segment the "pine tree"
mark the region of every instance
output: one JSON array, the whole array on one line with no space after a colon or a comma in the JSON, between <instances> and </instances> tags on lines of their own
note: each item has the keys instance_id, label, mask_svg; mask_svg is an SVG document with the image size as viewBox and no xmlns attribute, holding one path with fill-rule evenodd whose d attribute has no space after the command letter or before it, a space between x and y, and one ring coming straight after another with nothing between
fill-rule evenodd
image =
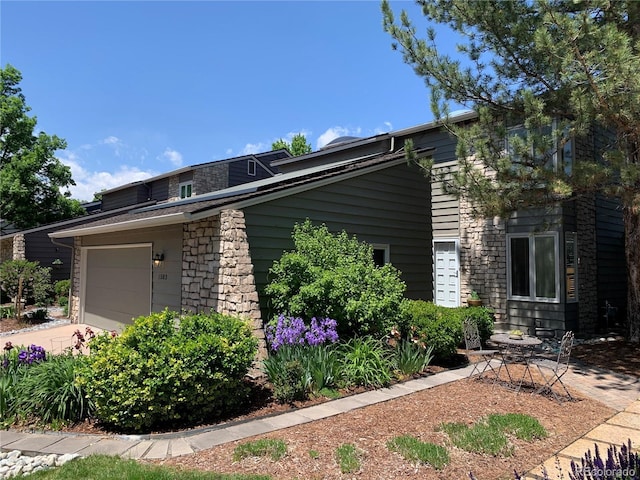
<instances>
[{"instance_id":1,"label":"pine tree","mask_svg":"<svg viewBox=\"0 0 640 480\"><path fill-rule=\"evenodd\" d=\"M628 286L627 318L630 340L640 341L640 4L634 0L482 0L418 0L425 18L432 25L445 25L466 39L458 47L459 57L444 54L438 49L435 30L431 26L422 37L404 10L397 22L388 1L382 3L384 29L395 39L393 45L429 88L434 115L456 136L459 170L447 185L451 193L469 199L481 215L506 215L521 208L556 204L583 196L599 194L619 200L623 208ZM581 158L571 164L551 160L561 158L562 149L570 142L586 138L598 132L608 133L609 141L589 159ZM454 105L462 105L477 112L477 120L470 126L451 123L448 110ZM523 127L517 134L508 128L516 125Z\"/></svg>"}]
</instances>

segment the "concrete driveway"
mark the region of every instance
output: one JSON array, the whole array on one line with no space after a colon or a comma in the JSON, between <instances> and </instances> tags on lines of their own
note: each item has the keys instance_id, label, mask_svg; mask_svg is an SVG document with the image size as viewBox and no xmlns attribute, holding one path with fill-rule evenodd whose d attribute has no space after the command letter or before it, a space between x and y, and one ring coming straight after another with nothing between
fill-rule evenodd
<instances>
[{"instance_id":1,"label":"concrete driveway","mask_svg":"<svg viewBox=\"0 0 640 480\"><path fill-rule=\"evenodd\" d=\"M61 353L67 348L72 346L75 342L73 335L77 329L84 335L88 325L84 324L66 324L64 325L56 326L34 330L0 335L0 348L4 347L6 342L10 342L15 346L25 345L26 346L33 344L43 347L46 351L54 354ZM90 327L97 335L101 330L94 327Z\"/></svg>"}]
</instances>

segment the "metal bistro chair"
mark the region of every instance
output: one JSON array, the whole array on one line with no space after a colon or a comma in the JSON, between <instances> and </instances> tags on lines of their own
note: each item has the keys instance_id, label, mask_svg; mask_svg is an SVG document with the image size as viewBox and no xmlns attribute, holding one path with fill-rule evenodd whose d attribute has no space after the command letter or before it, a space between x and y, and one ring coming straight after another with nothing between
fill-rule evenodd
<instances>
[{"instance_id":1,"label":"metal bistro chair","mask_svg":"<svg viewBox=\"0 0 640 480\"><path fill-rule=\"evenodd\" d=\"M497 379L498 373L491 364L491 360L499 353L498 350L483 349L479 332L476 322L470 318L466 318L463 323L463 333L465 341L466 354L469 358L474 357L480 357L485 363L484 368L480 369L481 361L475 362L469 377L473 376L477 371L480 376L489 368Z\"/></svg>"},{"instance_id":2,"label":"metal bistro chair","mask_svg":"<svg viewBox=\"0 0 640 480\"><path fill-rule=\"evenodd\" d=\"M574 340L574 333L571 331L567 331L562 338L558 355L555 361L540 358L531 360L530 363L536 366L545 383L534 393L540 393L544 391L550 391L558 402L562 401L560 397L553 389L553 385L557 384L561 385L570 400L573 398L561 379L568 370L569 366L570 355Z\"/></svg>"}]
</instances>

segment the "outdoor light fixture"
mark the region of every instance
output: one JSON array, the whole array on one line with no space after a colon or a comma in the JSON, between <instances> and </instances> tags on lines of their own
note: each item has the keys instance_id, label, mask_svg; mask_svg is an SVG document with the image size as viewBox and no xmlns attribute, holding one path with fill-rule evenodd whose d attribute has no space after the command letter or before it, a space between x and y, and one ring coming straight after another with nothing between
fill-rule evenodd
<instances>
[{"instance_id":1,"label":"outdoor light fixture","mask_svg":"<svg viewBox=\"0 0 640 480\"><path fill-rule=\"evenodd\" d=\"M164 260L164 254L162 253L156 253L153 258L153 263L155 267L159 267Z\"/></svg>"}]
</instances>

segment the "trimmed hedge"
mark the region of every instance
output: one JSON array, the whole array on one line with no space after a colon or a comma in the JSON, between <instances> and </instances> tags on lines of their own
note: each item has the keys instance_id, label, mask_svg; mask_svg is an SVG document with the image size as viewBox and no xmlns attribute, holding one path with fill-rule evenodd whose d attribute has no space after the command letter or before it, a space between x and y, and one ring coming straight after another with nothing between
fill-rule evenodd
<instances>
[{"instance_id":1,"label":"trimmed hedge","mask_svg":"<svg viewBox=\"0 0 640 480\"><path fill-rule=\"evenodd\" d=\"M461 307L451 308L439 306L427 301L406 299L402 304L401 309L402 319L399 326L401 334L404 338L410 337L429 346L433 347L434 358L440 360L447 359L456 353L457 348L463 341L462 324L465 318L473 318L477 323L482 340L486 341L493 332L493 312L485 307Z\"/></svg>"},{"instance_id":2,"label":"trimmed hedge","mask_svg":"<svg viewBox=\"0 0 640 480\"><path fill-rule=\"evenodd\" d=\"M257 342L248 324L237 318L216 313L180 316L174 312L166 311L140 317L120 335L113 338L105 332L90 342L91 353L80 379L95 407L95 415L100 421L126 431L143 431L159 426L200 422L224 414L237 408L246 395L242 380L250 367L257 352Z\"/></svg>"}]
</instances>

